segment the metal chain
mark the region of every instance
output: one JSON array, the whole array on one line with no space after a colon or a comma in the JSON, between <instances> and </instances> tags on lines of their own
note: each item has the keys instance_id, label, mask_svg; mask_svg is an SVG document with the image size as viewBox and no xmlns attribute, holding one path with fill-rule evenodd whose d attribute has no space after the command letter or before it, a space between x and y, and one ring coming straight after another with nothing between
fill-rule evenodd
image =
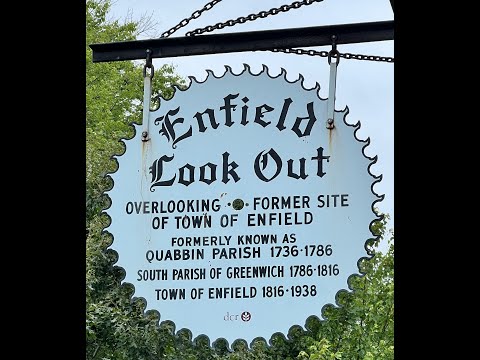
<instances>
[{"instance_id":1,"label":"metal chain","mask_svg":"<svg viewBox=\"0 0 480 360\"><path fill-rule=\"evenodd\" d=\"M203 8L195 11L192 14L189 18L186 18L181 21L176 25L170 29L161 34L161 38L165 38L168 37L174 33L181 28L187 25L190 21L199 17L205 11L207 11L217 4L223 0L213 0L206 4L205 4Z\"/></svg>"},{"instance_id":2,"label":"metal chain","mask_svg":"<svg viewBox=\"0 0 480 360\"><path fill-rule=\"evenodd\" d=\"M381 62L386 62L393 63L395 58L391 57L385 57L381 56L367 55L347 53L339 53L339 57L347 59L365 60ZM288 48L286 49L274 49L268 51L276 52L291 53L299 55L304 55L325 57L329 57L329 51L321 51L298 49L294 49ZM338 56L334 55L331 57L335 58Z\"/></svg>"},{"instance_id":3,"label":"metal chain","mask_svg":"<svg viewBox=\"0 0 480 360\"><path fill-rule=\"evenodd\" d=\"M212 26L207 26L203 28L199 28L186 33L186 36L193 36L220 29L229 26L233 26L240 23L244 23L247 21L253 21L259 18L264 18L270 15L276 15L282 12L286 12L292 9L297 9L304 5L310 5L317 2L321 2L324 0L304 0L302 1L296 1L289 5L283 5L277 8L273 8L267 11L262 11L256 14L251 14L245 17L239 17L234 20L228 20L222 23L218 23ZM168 37L181 28L187 25L190 21L199 17L205 11L207 11L223 0L213 0L206 4L205 4L203 8L195 11L189 18L185 18L172 28L164 32L161 36L163 38ZM339 57L347 59L366 60L373 61L394 63L394 57L388 57L369 55L346 53L338 53ZM330 52L326 51L320 51L288 48L286 49L277 49L269 50L267 51L290 53L301 55L328 57ZM332 55L333 59L337 57L337 55Z\"/></svg>"},{"instance_id":4,"label":"metal chain","mask_svg":"<svg viewBox=\"0 0 480 360\"><path fill-rule=\"evenodd\" d=\"M321 2L324 0L305 0L301 1L296 1L289 5L283 5L277 8L273 8L267 11L261 11L256 14L251 14L245 17L241 16L234 20L228 20L224 22L220 22L212 26L210 25L203 28L199 28L192 31L186 33L186 36L192 36L202 34L206 32L210 32L215 30L222 29L228 26L233 26L240 23L242 24L248 21L253 21L259 18L265 18L270 15L276 15L282 12L286 12L292 9L297 9L304 5L309 5L313 3Z\"/></svg>"}]
</instances>

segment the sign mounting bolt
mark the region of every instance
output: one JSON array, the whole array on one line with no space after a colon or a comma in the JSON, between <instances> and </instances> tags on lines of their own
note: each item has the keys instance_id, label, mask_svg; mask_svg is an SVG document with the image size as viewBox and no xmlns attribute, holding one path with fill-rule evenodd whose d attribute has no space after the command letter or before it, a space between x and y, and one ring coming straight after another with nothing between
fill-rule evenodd
<instances>
[{"instance_id":1,"label":"sign mounting bolt","mask_svg":"<svg viewBox=\"0 0 480 360\"><path fill-rule=\"evenodd\" d=\"M334 120L330 118L330 119L327 120L327 124L326 128L331 130L332 129L334 128Z\"/></svg>"},{"instance_id":2,"label":"sign mounting bolt","mask_svg":"<svg viewBox=\"0 0 480 360\"><path fill-rule=\"evenodd\" d=\"M148 133L147 131L143 131L142 134L142 141L145 142L149 140L148 137Z\"/></svg>"}]
</instances>

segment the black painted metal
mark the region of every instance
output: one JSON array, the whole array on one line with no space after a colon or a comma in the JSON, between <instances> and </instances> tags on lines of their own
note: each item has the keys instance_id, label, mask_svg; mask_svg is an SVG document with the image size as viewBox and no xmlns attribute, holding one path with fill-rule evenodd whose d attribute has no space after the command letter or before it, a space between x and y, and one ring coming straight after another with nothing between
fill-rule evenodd
<instances>
[{"instance_id":1,"label":"black painted metal","mask_svg":"<svg viewBox=\"0 0 480 360\"><path fill-rule=\"evenodd\" d=\"M394 20L388 21L361 23L345 24L311 27L244 32L177 37L95 44L89 45L93 51L93 62L104 62L145 59L147 49L152 50L152 58L162 58L250 51L280 49L299 47L307 47L331 45L331 38L334 34L337 38L337 44L359 43L366 42L390 40L394 40Z\"/></svg>"}]
</instances>

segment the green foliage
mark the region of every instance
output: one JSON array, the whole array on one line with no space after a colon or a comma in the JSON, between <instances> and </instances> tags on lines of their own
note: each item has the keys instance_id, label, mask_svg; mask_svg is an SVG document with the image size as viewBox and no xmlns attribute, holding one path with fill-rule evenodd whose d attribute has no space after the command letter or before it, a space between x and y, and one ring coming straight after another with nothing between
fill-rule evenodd
<instances>
[{"instance_id":1,"label":"green foliage","mask_svg":"<svg viewBox=\"0 0 480 360\"><path fill-rule=\"evenodd\" d=\"M308 352L302 350L297 357L297 359L302 360L333 360L342 358L341 351L332 351L332 345L327 339L323 338L318 341L311 341L311 344L307 346Z\"/></svg>"},{"instance_id":2,"label":"green foliage","mask_svg":"<svg viewBox=\"0 0 480 360\"><path fill-rule=\"evenodd\" d=\"M110 160L111 155L121 153L125 150L118 139L133 136L133 128L129 126L132 122L141 123L143 100L143 85L142 66L129 61L125 61L102 63L92 63L92 52L88 44L132 40L138 36L139 26L142 20L121 23L117 20L107 21L107 17L110 6L110 0L86 0L86 116L87 196L86 201L87 223L106 206L105 199L100 195L110 186L104 175L115 170L115 162ZM176 75L172 66L164 65L155 71L155 75L152 80L152 97L159 95L169 99L173 94L172 84L183 86L185 82Z\"/></svg>"},{"instance_id":3,"label":"green foliage","mask_svg":"<svg viewBox=\"0 0 480 360\"><path fill-rule=\"evenodd\" d=\"M338 298L338 302L341 306L337 308L331 307L326 309L325 314L327 320L316 325L314 333L306 337L307 343L307 349L299 354L299 359L369 359L382 360L393 359L394 351L394 325L393 321L394 307L394 240L393 231L386 231L387 216L381 221L376 222L373 231L380 236L378 240L372 241L371 250L377 250L375 256L370 260L361 262L361 268L365 275L361 277L356 276L351 279L350 283L353 293L342 292ZM387 241L387 249L384 254L378 250L380 243Z\"/></svg>"},{"instance_id":4,"label":"green foliage","mask_svg":"<svg viewBox=\"0 0 480 360\"><path fill-rule=\"evenodd\" d=\"M118 287L122 274L112 267L114 256L104 251L112 239L101 232L109 220L99 214L107 204L106 199L102 194L112 185L105 175L115 170L116 163L110 159L112 155L122 153L124 149L118 139L132 137L133 129L129 124L133 122L140 123L142 114L143 84L142 66L127 61L108 63L92 63L92 53L88 44L128 40L133 40L138 36L143 20L121 23L116 20L108 20L108 12L111 5L109 0L86 0L86 7L86 150L86 177L87 191L86 195L87 233L86 285L87 289L86 337L87 359L157 359L174 351L174 338L168 330L158 328L158 318L153 314L143 316L143 305L139 302L130 303L131 290L125 287ZM153 96L160 94L167 98L173 94L172 84L184 85L184 81L175 75L173 67L165 65L155 71L155 75L152 82Z\"/></svg>"}]
</instances>

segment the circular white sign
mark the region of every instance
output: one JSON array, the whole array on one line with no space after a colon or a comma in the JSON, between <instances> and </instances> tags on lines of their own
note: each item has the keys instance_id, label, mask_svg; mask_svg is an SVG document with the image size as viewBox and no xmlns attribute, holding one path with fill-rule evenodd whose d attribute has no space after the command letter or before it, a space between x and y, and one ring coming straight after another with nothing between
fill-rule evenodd
<instances>
[{"instance_id":1,"label":"circular white sign","mask_svg":"<svg viewBox=\"0 0 480 360\"><path fill-rule=\"evenodd\" d=\"M303 325L309 316L321 317L321 307L334 302L337 292L348 287L348 277L359 272L357 262L367 255L365 244L372 236L369 225L377 219L372 206L382 198L373 192L373 184L381 180L368 171L375 160L363 154L368 141L359 141L354 134L360 125L351 125L344 121L349 109L335 113L333 129L327 129L327 100L318 97L319 88L305 89L301 81L288 82L284 73L272 78L266 68L258 74L251 74L248 67L240 74L233 74L229 67L222 77L215 77L212 72L202 84L193 79L188 89L176 92L171 100L162 100L160 108L149 113L149 141L142 141L143 126L135 125L135 137L125 140L126 152L118 158L118 170L111 175L115 185L108 193L112 205L106 211L112 219L107 231L113 235L112 249L118 253L118 265L127 272L124 281L134 285L135 296L146 299L146 310L158 310L162 321L174 322L177 330L187 327L195 337L203 334L214 340L224 337L230 344L237 339L252 340L259 337L268 339L276 332L287 334L292 325Z\"/></svg>"}]
</instances>

